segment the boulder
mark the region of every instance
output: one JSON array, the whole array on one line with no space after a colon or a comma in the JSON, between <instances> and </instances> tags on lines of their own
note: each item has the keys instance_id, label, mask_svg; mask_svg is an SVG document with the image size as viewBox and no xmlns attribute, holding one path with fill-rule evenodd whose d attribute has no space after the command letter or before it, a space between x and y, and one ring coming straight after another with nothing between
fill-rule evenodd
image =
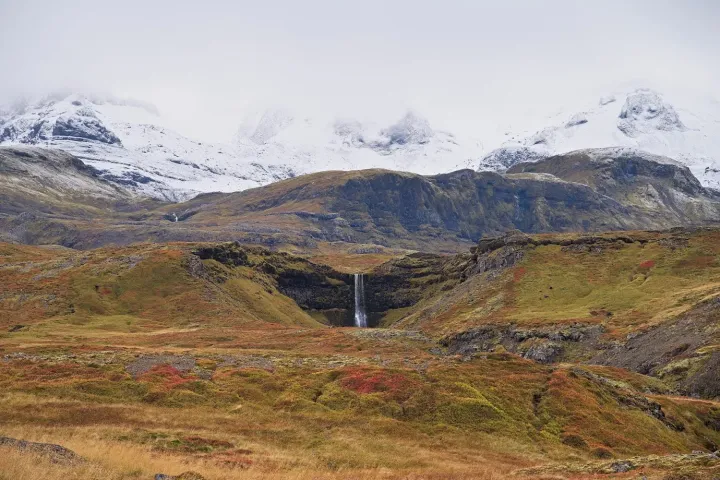
<instances>
[{"instance_id":1,"label":"boulder","mask_svg":"<svg viewBox=\"0 0 720 480\"><path fill-rule=\"evenodd\" d=\"M0 437L0 447L8 447L23 452L34 453L48 458L54 463L62 463L66 464L80 462L84 461L84 459L71 450L56 444L31 442L7 437Z\"/></svg>"}]
</instances>

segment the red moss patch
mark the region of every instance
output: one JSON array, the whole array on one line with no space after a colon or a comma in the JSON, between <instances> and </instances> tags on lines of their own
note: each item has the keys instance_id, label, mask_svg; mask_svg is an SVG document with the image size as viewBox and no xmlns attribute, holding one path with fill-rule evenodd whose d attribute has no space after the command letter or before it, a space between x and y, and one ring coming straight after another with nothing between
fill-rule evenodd
<instances>
[{"instance_id":1,"label":"red moss patch","mask_svg":"<svg viewBox=\"0 0 720 480\"><path fill-rule=\"evenodd\" d=\"M139 377L139 380L146 381L153 383L160 383L165 389L172 389L192 381L196 379L184 377L180 371L170 365L157 365Z\"/></svg>"},{"instance_id":2,"label":"red moss patch","mask_svg":"<svg viewBox=\"0 0 720 480\"><path fill-rule=\"evenodd\" d=\"M346 371L346 375L340 380L340 384L345 388L361 394L382 393L393 399L399 400L409 398L418 386L418 382L401 373L395 373L384 370L376 370L360 368L351 368Z\"/></svg>"},{"instance_id":3,"label":"red moss patch","mask_svg":"<svg viewBox=\"0 0 720 480\"><path fill-rule=\"evenodd\" d=\"M641 263L640 262L639 268L644 270L648 270L654 267L655 265L655 261L653 260L647 260Z\"/></svg>"},{"instance_id":4,"label":"red moss patch","mask_svg":"<svg viewBox=\"0 0 720 480\"><path fill-rule=\"evenodd\" d=\"M519 267L514 270L513 274L513 278L515 282L519 282L526 274L527 272L526 268L522 267Z\"/></svg>"}]
</instances>

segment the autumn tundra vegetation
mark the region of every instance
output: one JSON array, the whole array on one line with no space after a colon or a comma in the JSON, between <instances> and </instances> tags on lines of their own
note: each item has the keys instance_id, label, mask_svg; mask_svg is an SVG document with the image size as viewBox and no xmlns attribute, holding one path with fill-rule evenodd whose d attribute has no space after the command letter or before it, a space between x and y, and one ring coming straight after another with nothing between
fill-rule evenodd
<instances>
[{"instance_id":1,"label":"autumn tundra vegetation","mask_svg":"<svg viewBox=\"0 0 720 480\"><path fill-rule=\"evenodd\" d=\"M301 256L231 243L149 243L78 251L54 246L1 245L0 358L0 433L6 438L64 447L75 455L67 459L51 449L22 448L0 440L2 479L148 479L157 474L213 479L292 478L459 478L712 478L716 469L715 451L720 440L720 404L714 400L720 390L716 369L719 232L710 228L661 232L530 235L518 233L481 240L471 251L454 255L393 252L366 257L367 306L374 328L351 327L344 312L352 309L352 274L359 262L337 245L314 255ZM644 338L661 354L628 349L629 341L641 345Z\"/></svg>"}]
</instances>

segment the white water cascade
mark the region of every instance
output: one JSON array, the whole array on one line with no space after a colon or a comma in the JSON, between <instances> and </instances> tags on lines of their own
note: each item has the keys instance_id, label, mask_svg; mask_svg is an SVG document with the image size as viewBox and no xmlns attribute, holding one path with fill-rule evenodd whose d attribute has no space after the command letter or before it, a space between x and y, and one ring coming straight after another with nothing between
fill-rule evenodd
<instances>
[{"instance_id":1,"label":"white water cascade","mask_svg":"<svg viewBox=\"0 0 720 480\"><path fill-rule=\"evenodd\" d=\"M368 328L367 317L365 309L364 277L364 274L354 274L355 300L355 307L354 322L356 327L364 328Z\"/></svg>"}]
</instances>

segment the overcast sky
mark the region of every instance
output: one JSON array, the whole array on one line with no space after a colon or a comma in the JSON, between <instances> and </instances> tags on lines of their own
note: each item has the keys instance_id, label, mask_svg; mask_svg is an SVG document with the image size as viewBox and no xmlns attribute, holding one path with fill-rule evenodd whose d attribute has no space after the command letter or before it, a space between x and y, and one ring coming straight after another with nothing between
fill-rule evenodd
<instances>
[{"instance_id":1,"label":"overcast sky","mask_svg":"<svg viewBox=\"0 0 720 480\"><path fill-rule=\"evenodd\" d=\"M408 106L426 115L434 125L481 132L534 112L545 111L629 81L648 80L656 86L677 85L717 95L720 88L720 1L714 0L536 0L434 0L326 0L187 1L183 0L0 0L0 99L68 87L129 96L154 103L181 130L209 140L228 140L249 106L286 105L294 108L332 110L367 115L388 115Z\"/></svg>"}]
</instances>

